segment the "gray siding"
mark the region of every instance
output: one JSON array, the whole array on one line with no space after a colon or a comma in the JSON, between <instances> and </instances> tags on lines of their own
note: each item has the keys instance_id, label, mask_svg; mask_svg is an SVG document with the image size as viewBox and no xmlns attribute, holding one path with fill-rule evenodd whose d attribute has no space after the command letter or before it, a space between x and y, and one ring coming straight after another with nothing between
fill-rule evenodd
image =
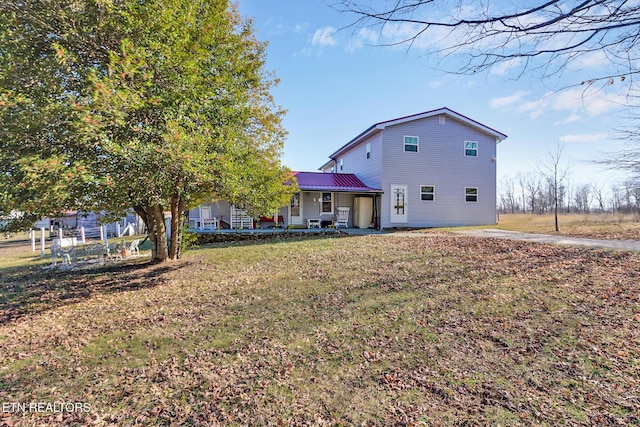
<instances>
[{"instance_id":1,"label":"gray siding","mask_svg":"<svg viewBox=\"0 0 640 427\"><path fill-rule=\"evenodd\" d=\"M229 223L231 211L229 202L222 201L204 203L200 206L211 208L211 217L215 217L219 220L222 218L225 222ZM189 211L189 222L191 227L196 227L200 220L200 207L195 207Z\"/></svg>"},{"instance_id":2,"label":"gray siding","mask_svg":"<svg viewBox=\"0 0 640 427\"><path fill-rule=\"evenodd\" d=\"M351 226L353 222L353 201L354 195L349 193L333 193L333 212L330 214L320 214L322 192L308 192L302 191L301 196L303 223L306 228L307 223L307 219L319 219L322 221L333 221L338 207L350 207L351 209L349 220L349 226Z\"/></svg>"},{"instance_id":3,"label":"gray siding","mask_svg":"<svg viewBox=\"0 0 640 427\"><path fill-rule=\"evenodd\" d=\"M378 132L345 153L337 157L337 173L354 173L366 185L373 188L380 188L382 181L382 160L383 156L382 143L382 132ZM370 156L367 160L366 153L366 145L371 143L371 151ZM344 162L344 166L342 171L339 167L341 158Z\"/></svg>"},{"instance_id":4,"label":"gray siding","mask_svg":"<svg viewBox=\"0 0 640 427\"><path fill-rule=\"evenodd\" d=\"M447 116L444 124L439 124L439 117L436 116L388 127L383 131L382 142L383 149L382 188L385 193L381 205L381 227L407 226L418 227L493 224L496 219L496 142L494 138ZM407 205L408 221L405 225L390 223L389 189L392 184L408 185ZM420 139L418 152L404 152L404 136L416 136ZM435 201L422 201L420 195L420 185L431 185L435 187ZM464 140L478 141L478 156L472 158L464 155ZM478 202L474 203L465 201L465 187L478 187Z\"/></svg>"}]
</instances>

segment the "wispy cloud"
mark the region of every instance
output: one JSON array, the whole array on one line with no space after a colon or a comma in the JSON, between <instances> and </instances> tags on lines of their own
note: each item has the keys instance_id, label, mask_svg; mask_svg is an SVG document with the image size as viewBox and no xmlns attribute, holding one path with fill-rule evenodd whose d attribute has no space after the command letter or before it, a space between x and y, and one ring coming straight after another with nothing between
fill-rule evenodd
<instances>
[{"instance_id":1,"label":"wispy cloud","mask_svg":"<svg viewBox=\"0 0 640 427\"><path fill-rule=\"evenodd\" d=\"M308 29L309 25L309 24L305 22L306 23L299 23L294 25L292 31L295 33L300 33L304 32Z\"/></svg>"},{"instance_id":2,"label":"wispy cloud","mask_svg":"<svg viewBox=\"0 0 640 427\"><path fill-rule=\"evenodd\" d=\"M314 46L334 46L338 44L336 37L337 28L330 26L326 26L320 28L315 31L312 37L311 44Z\"/></svg>"},{"instance_id":3,"label":"wispy cloud","mask_svg":"<svg viewBox=\"0 0 640 427\"><path fill-rule=\"evenodd\" d=\"M513 59L506 61L499 62L490 68L490 74L502 76L507 74L511 72L515 69L520 70L524 61L522 58L513 58Z\"/></svg>"},{"instance_id":4,"label":"wispy cloud","mask_svg":"<svg viewBox=\"0 0 640 427\"><path fill-rule=\"evenodd\" d=\"M378 33L368 28L361 28L349 41L346 50L348 53L352 53L361 48L365 46L371 45L375 45L378 41Z\"/></svg>"},{"instance_id":5,"label":"wispy cloud","mask_svg":"<svg viewBox=\"0 0 640 427\"><path fill-rule=\"evenodd\" d=\"M554 125L564 125L581 121L583 118L583 116L574 112L564 119L559 121L554 122Z\"/></svg>"},{"instance_id":6,"label":"wispy cloud","mask_svg":"<svg viewBox=\"0 0 640 427\"><path fill-rule=\"evenodd\" d=\"M581 88L576 88L554 92L547 92L540 98L536 100L524 103L518 106L517 111L521 113L526 113L533 119L550 113L555 114L567 113L570 115L565 119L557 121L556 123L571 123L579 120L583 114L594 117L609 113L625 104L625 99L624 95L615 93L610 93L603 90L585 90Z\"/></svg>"},{"instance_id":7,"label":"wispy cloud","mask_svg":"<svg viewBox=\"0 0 640 427\"><path fill-rule=\"evenodd\" d=\"M496 108L511 106L519 102L530 93L527 91L520 90L509 96L493 98L490 101L491 107Z\"/></svg>"}]
</instances>

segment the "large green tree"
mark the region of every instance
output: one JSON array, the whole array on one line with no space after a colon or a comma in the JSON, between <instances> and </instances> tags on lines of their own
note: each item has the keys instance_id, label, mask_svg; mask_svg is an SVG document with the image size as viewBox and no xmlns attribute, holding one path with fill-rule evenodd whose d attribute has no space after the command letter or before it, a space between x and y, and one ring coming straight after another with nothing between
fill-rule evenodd
<instances>
[{"instance_id":1,"label":"large green tree","mask_svg":"<svg viewBox=\"0 0 640 427\"><path fill-rule=\"evenodd\" d=\"M287 169L279 163L285 133L280 123L284 112L275 105L269 91L277 80L264 70L265 44L255 39L251 23L241 19L232 5L222 0L43 0L39 1L11 1L0 5L0 160L4 169L0 210L19 212L22 223L67 209L104 210L116 216L131 207L146 221L152 246L152 257L155 263L179 256L183 211L207 198L230 200L254 213L270 213L287 203L294 189ZM171 211L171 242L166 242L165 212Z\"/></svg>"}]
</instances>

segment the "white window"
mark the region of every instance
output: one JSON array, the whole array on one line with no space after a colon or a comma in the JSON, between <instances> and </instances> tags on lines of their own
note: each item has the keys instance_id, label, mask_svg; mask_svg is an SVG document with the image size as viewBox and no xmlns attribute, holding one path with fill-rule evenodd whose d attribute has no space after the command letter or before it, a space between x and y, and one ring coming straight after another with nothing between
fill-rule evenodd
<instances>
[{"instance_id":1,"label":"white window","mask_svg":"<svg viewBox=\"0 0 640 427\"><path fill-rule=\"evenodd\" d=\"M326 193L322 193L321 208L321 213L324 214L332 214L333 212L333 206L332 193L328 192Z\"/></svg>"},{"instance_id":2,"label":"white window","mask_svg":"<svg viewBox=\"0 0 640 427\"><path fill-rule=\"evenodd\" d=\"M372 144L368 143L366 145L366 159L369 159L371 155L371 145Z\"/></svg>"},{"instance_id":3,"label":"white window","mask_svg":"<svg viewBox=\"0 0 640 427\"><path fill-rule=\"evenodd\" d=\"M404 151L407 152L418 152L419 138L415 136L405 136L404 139Z\"/></svg>"},{"instance_id":4,"label":"white window","mask_svg":"<svg viewBox=\"0 0 640 427\"><path fill-rule=\"evenodd\" d=\"M466 141L465 140L464 145L465 156L477 157L478 153L478 142L474 141Z\"/></svg>"},{"instance_id":5,"label":"white window","mask_svg":"<svg viewBox=\"0 0 640 427\"><path fill-rule=\"evenodd\" d=\"M435 188L434 186L426 185L422 185L420 188L420 192L421 200L424 201L434 201L435 199Z\"/></svg>"},{"instance_id":6,"label":"white window","mask_svg":"<svg viewBox=\"0 0 640 427\"><path fill-rule=\"evenodd\" d=\"M339 166L341 172L343 169L344 163L344 159L340 159Z\"/></svg>"},{"instance_id":7,"label":"white window","mask_svg":"<svg viewBox=\"0 0 640 427\"><path fill-rule=\"evenodd\" d=\"M468 202L477 202L478 200L478 188L476 187L465 187L465 201Z\"/></svg>"}]
</instances>

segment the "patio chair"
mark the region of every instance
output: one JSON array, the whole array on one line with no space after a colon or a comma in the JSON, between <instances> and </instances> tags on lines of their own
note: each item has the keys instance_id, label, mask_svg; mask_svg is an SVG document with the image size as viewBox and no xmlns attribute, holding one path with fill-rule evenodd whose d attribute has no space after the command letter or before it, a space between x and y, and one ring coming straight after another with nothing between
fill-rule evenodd
<instances>
[{"instance_id":1,"label":"patio chair","mask_svg":"<svg viewBox=\"0 0 640 427\"><path fill-rule=\"evenodd\" d=\"M71 247L72 248L64 248L60 245L58 243L54 243L50 248L52 256L52 265L55 266L57 265L56 259L59 258L62 260L62 265L71 265L72 261L73 261L75 265L75 248Z\"/></svg>"},{"instance_id":2,"label":"patio chair","mask_svg":"<svg viewBox=\"0 0 640 427\"><path fill-rule=\"evenodd\" d=\"M129 247L129 255L139 255L139 248L140 240L138 239L132 241Z\"/></svg>"},{"instance_id":3,"label":"patio chair","mask_svg":"<svg viewBox=\"0 0 640 427\"><path fill-rule=\"evenodd\" d=\"M335 223L336 227L340 227L347 228L348 226L348 221L349 217L350 209L349 207L338 207L337 210L337 215Z\"/></svg>"}]
</instances>

